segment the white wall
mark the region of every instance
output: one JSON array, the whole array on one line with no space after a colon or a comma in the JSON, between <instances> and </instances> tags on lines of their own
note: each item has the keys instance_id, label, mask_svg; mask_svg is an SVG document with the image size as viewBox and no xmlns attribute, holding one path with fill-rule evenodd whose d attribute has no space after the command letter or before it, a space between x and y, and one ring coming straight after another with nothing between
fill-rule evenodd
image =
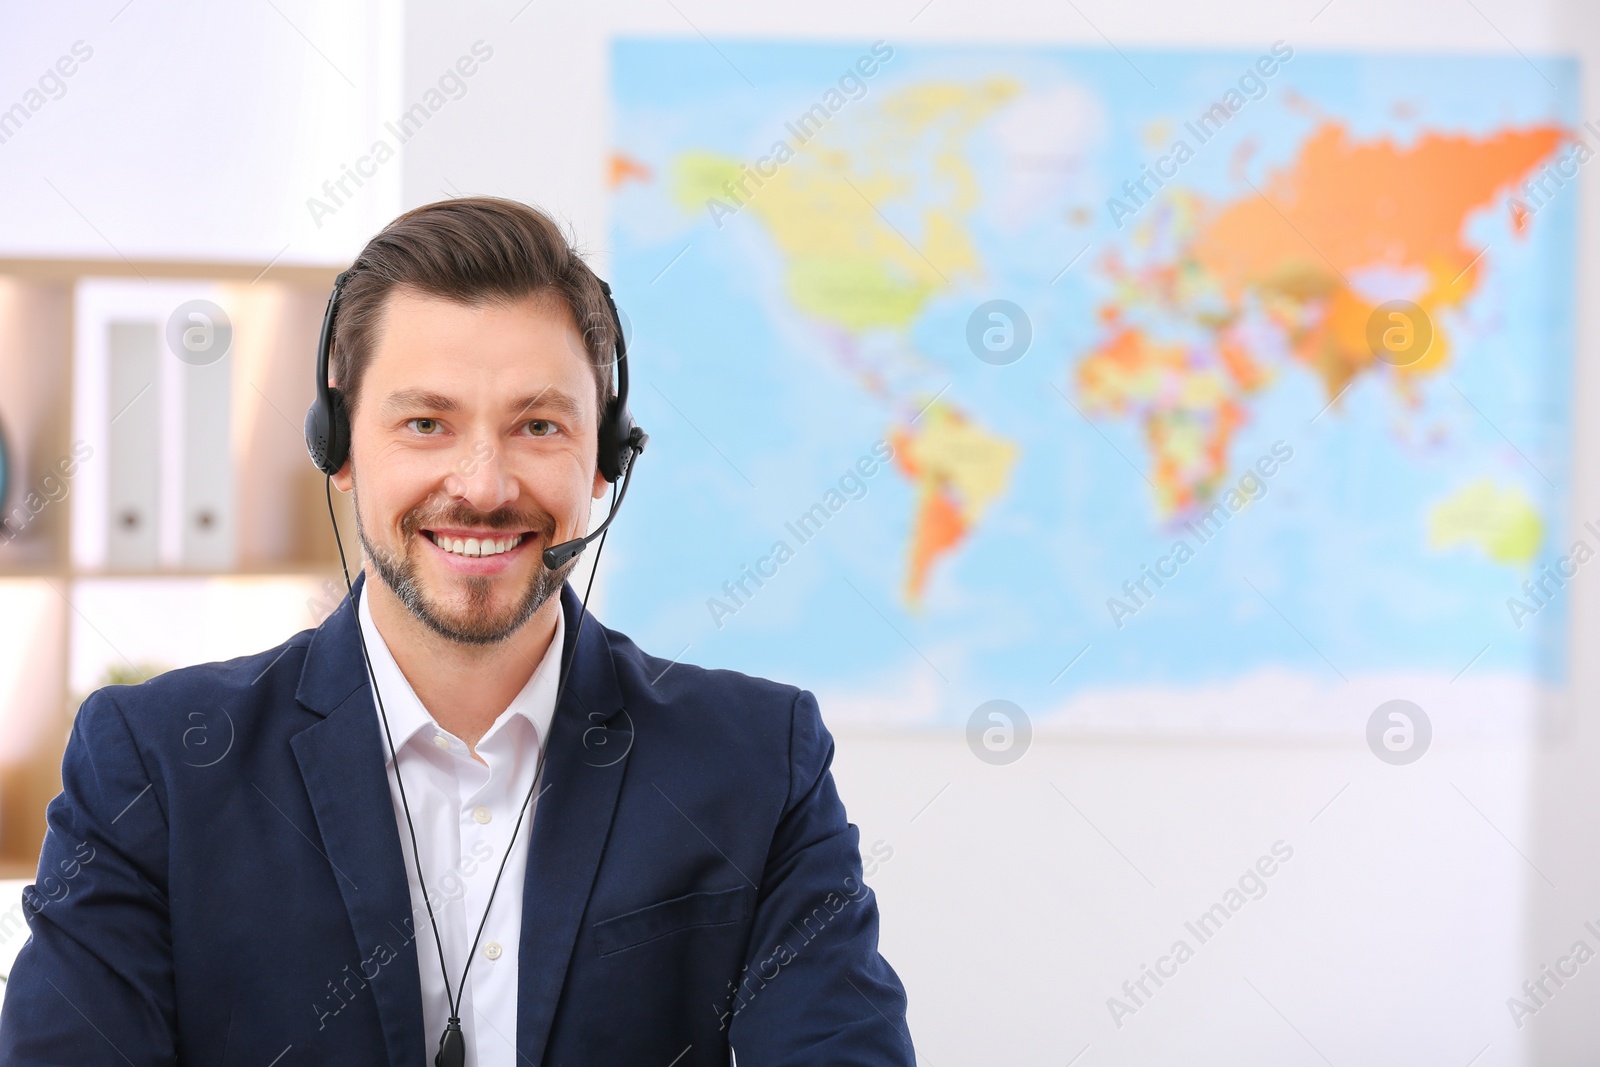
<instances>
[{"instance_id":1,"label":"white wall","mask_svg":"<svg viewBox=\"0 0 1600 1067\"><path fill-rule=\"evenodd\" d=\"M1362 745L1038 740L1021 763L998 769L973 760L962 740L839 732L838 783L866 842L883 839L895 853L873 878L884 912L884 950L910 988L912 1030L926 1064L1551 1064L1591 1061L1600 1039L1600 966L1586 968L1519 1033L1503 1003L1600 915L1595 666L1579 653L1574 719L1536 749L1439 741L1425 761L1402 769L1377 763ZM69 255L339 262L399 209L459 192L514 195L565 216L607 270L605 48L610 33L790 35L808 38L1075 43L1083 45L1245 47L1282 37L1302 49L1507 51L1576 50L1588 63L1600 58L1600 26L1590 0L1332 0L1048 4L954 0L762 5L716 0L629 0L607 8L514 0L468 5L315 4L294 0L238 4L114 1L35 9L0 36L0 109L20 99L39 74L81 38L95 55L0 151L0 255ZM1254 901L1119 1030L1104 1003L1280 838L1295 851ZM305 200L370 149L393 118L481 37L496 56L341 210L317 228ZM1577 516L1599 515L1594 463L1600 440L1580 417ZM1600 583L1575 582L1575 652L1594 646ZM1597 399L1591 332L1580 328L1580 413ZM1600 236L1586 220L1582 308L1593 301ZM1586 83L1585 116L1600 117L1600 99Z\"/></svg>"},{"instance_id":2,"label":"white wall","mask_svg":"<svg viewBox=\"0 0 1600 1067\"><path fill-rule=\"evenodd\" d=\"M22 102L61 57L87 53L72 75L31 101L40 106L0 144L1 255L316 263L348 258L398 209L399 161L377 169L330 214L314 219L305 202L370 150L398 94L401 13L396 3L377 0L323 4L300 0L222 4L200 0L96 0L92 3L30 6L9 12L0 40L0 113Z\"/></svg>"}]
</instances>

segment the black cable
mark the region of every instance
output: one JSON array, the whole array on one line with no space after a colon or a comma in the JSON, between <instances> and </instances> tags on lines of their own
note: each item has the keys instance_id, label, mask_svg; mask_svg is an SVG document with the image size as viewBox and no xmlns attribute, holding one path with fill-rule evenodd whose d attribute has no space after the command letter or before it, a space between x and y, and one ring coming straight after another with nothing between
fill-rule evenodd
<instances>
[{"instance_id":1,"label":"black cable","mask_svg":"<svg viewBox=\"0 0 1600 1067\"><path fill-rule=\"evenodd\" d=\"M580 610L579 619L574 635L572 649L561 669L561 678L554 707L558 708L566 685L570 678L570 665L577 652L578 642L586 610L586 605L597 572L599 558L609 531L604 531L597 544L595 557ZM511 836L511 842L515 842L529 805L534 797L549 745L547 737L541 739L539 754L532 783ZM464 968L461 984L463 988L480 939L488 917L487 905ZM491 903L512 850L509 845L488 897ZM617 490L613 484L613 509L617 502ZM553 734L553 715L552 726L549 732Z\"/></svg>"},{"instance_id":2,"label":"black cable","mask_svg":"<svg viewBox=\"0 0 1600 1067\"><path fill-rule=\"evenodd\" d=\"M537 787L549 748L549 736L539 738L539 752L530 789L522 805L489 895L481 921L465 963L460 985L452 992L442 948L442 942L424 882L415 833L387 718L358 618L357 629L365 662L382 719L411 840L414 865L435 938L451 1014L446 1029L460 1029L459 1004L471 966L497 890ZM598 568L598 562L609 531L601 533L582 602L570 652L561 666L559 681L548 734L553 734L554 717L570 677L571 664L576 655L587 604ZM342 568L354 611L353 588L339 535L331 498L331 475L325 481L330 518L338 542ZM611 514L615 513L619 500L617 486L613 484Z\"/></svg>"},{"instance_id":3,"label":"black cable","mask_svg":"<svg viewBox=\"0 0 1600 1067\"><path fill-rule=\"evenodd\" d=\"M428 893L425 886L414 828L385 709L376 682L358 615L355 620L364 661L377 702L395 772L412 846L413 857L419 884L435 938L448 1000L451 1005L452 1015L456 1014L456 998L452 993L447 971L445 967L441 940ZM353 615L358 611L353 596L353 589L331 499L331 474L325 477L325 490L331 522L334 531Z\"/></svg>"}]
</instances>

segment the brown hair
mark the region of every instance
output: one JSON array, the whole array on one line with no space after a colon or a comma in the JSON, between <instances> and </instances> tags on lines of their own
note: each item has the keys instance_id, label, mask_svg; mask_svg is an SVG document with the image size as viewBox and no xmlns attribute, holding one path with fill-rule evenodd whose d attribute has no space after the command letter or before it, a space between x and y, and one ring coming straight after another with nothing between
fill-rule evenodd
<instances>
[{"instance_id":1,"label":"brown hair","mask_svg":"<svg viewBox=\"0 0 1600 1067\"><path fill-rule=\"evenodd\" d=\"M596 378L597 419L603 417L611 387L615 327L598 279L548 215L528 205L499 197L470 197L429 203L400 215L367 243L346 277L335 321L330 370L350 412L355 413L365 369L370 362L387 295L398 288L470 304L516 301L529 296L552 297L565 307L583 338L586 355Z\"/></svg>"}]
</instances>

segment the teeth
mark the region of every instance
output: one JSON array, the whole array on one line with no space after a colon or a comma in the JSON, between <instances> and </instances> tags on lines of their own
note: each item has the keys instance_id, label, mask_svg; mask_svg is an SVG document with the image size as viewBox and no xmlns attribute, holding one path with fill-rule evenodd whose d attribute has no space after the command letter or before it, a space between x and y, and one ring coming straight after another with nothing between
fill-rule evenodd
<instances>
[{"instance_id":1,"label":"teeth","mask_svg":"<svg viewBox=\"0 0 1600 1067\"><path fill-rule=\"evenodd\" d=\"M436 545L448 552L469 557L478 557L496 555L507 551L519 544L522 539L522 535L500 538L468 538L464 539L443 537L435 534L430 534Z\"/></svg>"}]
</instances>

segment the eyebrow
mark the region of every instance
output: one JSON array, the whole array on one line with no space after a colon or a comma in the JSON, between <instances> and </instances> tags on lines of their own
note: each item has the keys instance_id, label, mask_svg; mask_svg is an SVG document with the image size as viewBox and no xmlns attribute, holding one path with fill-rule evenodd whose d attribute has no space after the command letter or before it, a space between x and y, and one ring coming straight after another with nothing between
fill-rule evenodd
<instances>
[{"instance_id":1,"label":"eyebrow","mask_svg":"<svg viewBox=\"0 0 1600 1067\"><path fill-rule=\"evenodd\" d=\"M390 394L382 404L384 414L397 414L417 408L447 412L455 412L460 408L454 398L424 390L402 390Z\"/></svg>"},{"instance_id":2,"label":"eyebrow","mask_svg":"<svg viewBox=\"0 0 1600 1067\"><path fill-rule=\"evenodd\" d=\"M521 415L530 411L553 410L564 415L572 422L583 422L584 406L572 395L553 387L548 387L536 394L516 399L507 404L506 410L513 415ZM453 413L460 410L460 404L452 397L427 390L412 389L394 392L385 399L382 406L386 415L393 415L416 409Z\"/></svg>"},{"instance_id":3,"label":"eyebrow","mask_svg":"<svg viewBox=\"0 0 1600 1067\"><path fill-rule=\"evenodd\" d=\"M585 409L580 400L565 391L548 386L538 394L522 398L510 404L507 409L522 413L532 410L553 410L565 416L571 423L583 423L585 416Z\"/></svg>"}]
</instances>

